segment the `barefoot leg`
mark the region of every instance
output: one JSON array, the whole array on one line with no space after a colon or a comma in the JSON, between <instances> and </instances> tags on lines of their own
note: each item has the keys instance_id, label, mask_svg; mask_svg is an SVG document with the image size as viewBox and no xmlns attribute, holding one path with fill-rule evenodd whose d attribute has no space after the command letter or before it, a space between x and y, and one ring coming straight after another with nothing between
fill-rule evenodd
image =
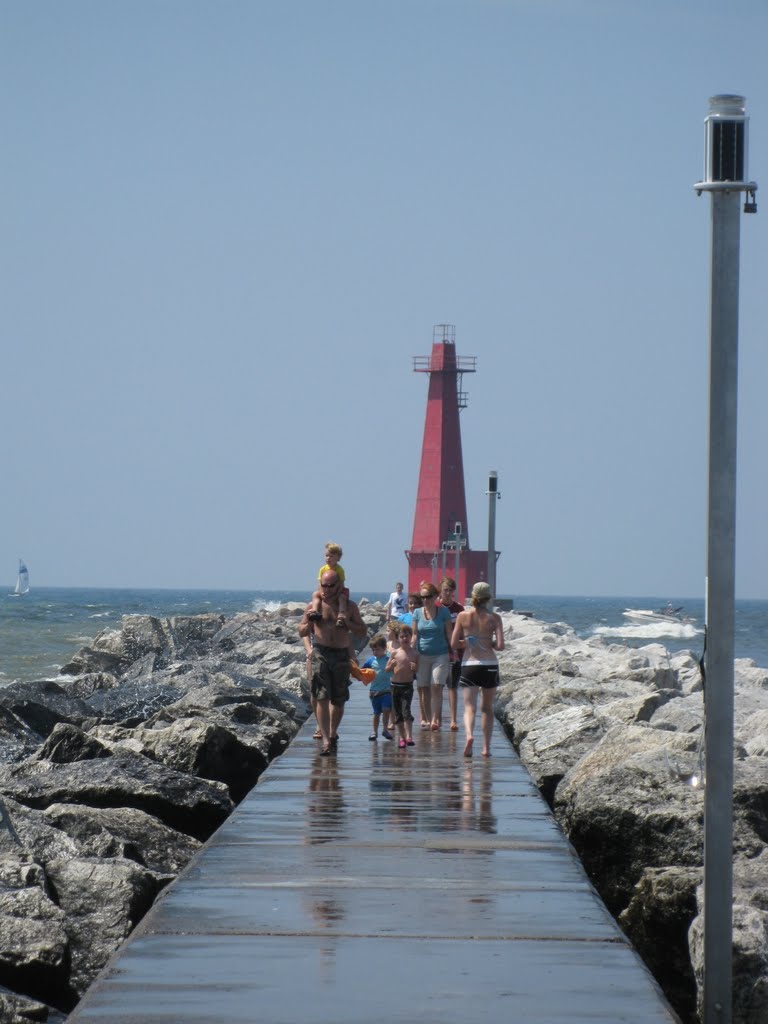
<instances>
[{"instance_id":1,"label":"barefoot leg","mask_svg":"<svg viewBox=\"0 0 768 1024\"><path fill-rule=\"evenodd\" d=\"M464 723L466 742L464 750L464 757L472 757L473 733L477 702L477 687L473 686L463 687L464 707Z\"/></svg>"},{"instance_id":2,"label":"barefoot leg","mask_svg":"<svg viewBox=\"0 0 768 1024\"><path fill-rule=\"evenodd\" d=\"M316 711L316 716L324 747L329 747L331 735L330 705L329 700L317 700Z\"/></svg>"},{"instance_id":3,"label":"barefoot leg","mask_svg":"<svg viewBox=\"0 0 768 1024\"><path fill-rule=\"evenodd\" d=\"M451 731L456 731L458 727L456 719L457 717L457 688L448 688L448 701L450 717L450 727Z\"/></svg>"},{"instance_id":4,"label":"barefoot leg","mask_svg":"<svg viewBox=\"0 0 768 1024\"><path fill-rule=\"evenodd\" d=\"M483 688L481 701L483 744L483 749L482 753L484 757L490 757L490 748L494 719L493 707L497 688L493 688Z\"/></svg>"},{"instance_id":5,"label":"barefoot leg","mask_svg":"<svg viewBox=\"0 0 768 1024\"><path fill-rule=\"evenodd\" d=\"M429 685L418 688L419 702L422 727L427 728L430 726L431 718L431 687Z\"/></svg>"},{"instance_id":6,"label":"barefoot leg","mask_svg":"<svg viewBox=\"0 0 768 1024\"><path fill-rule=\"evenodd\" d=\"M431 702L431 713L432 711L431 724L433 730L437 730L441 727L443 698L443 686L438 684L430 686L431 694L430 700Z\"/></svg>"}]
</instances>

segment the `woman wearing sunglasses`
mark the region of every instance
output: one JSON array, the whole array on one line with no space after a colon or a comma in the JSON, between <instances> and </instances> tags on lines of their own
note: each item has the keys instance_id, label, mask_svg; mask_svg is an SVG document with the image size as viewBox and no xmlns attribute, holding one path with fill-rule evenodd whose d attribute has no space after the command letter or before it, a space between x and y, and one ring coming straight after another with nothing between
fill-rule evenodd
<instances>
[{"instance_id":1,"label":"woman wearing sunglasses","mask_svg":"<svg viewBox=\"0 0 768 1024\"><path fill-rule=\"evenodd\" d=\"M414 610L413 615L414 644L419 654L419 660L416 681L420 704L422 729L440 730L442 714L442 692L450 671L449 649L452 632L451 615L447 608L436 604L438 590L432 583L424 581L420 585L419 591L423 606Z\"/></svg>"}]
</instances>

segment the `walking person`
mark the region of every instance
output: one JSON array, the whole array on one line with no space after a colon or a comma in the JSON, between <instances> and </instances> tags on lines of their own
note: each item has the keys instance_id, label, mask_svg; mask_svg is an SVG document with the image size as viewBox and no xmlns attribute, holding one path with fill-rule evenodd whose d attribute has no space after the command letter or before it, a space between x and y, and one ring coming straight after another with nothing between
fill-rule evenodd
<instances>
[{"instance_id":1,"label":"walking person","mask_svg":"<svg viewBox=\"0 0 768 1024\"><path fill-rule=\"evenodd\" d=\"M422 601L418 592L408 594L407 605L407 610L401 617L399 621L412 627L413 619L413 612L418 608L422 606Z\"/></svg>"},{"instance_id":2,"label":"walking person","mask_svg":"<svg viewBox=\"0 0 768 1024\"><path fill-rule=\"evenodd\" d=\"M373 715L372 720L372 730L368 740L375 742L378 738L378 731L380 720L382 725L382 735L384 739L391 740L390 719L392 705L391 688L391 676L386 669L389 657L385 635L377 634L370 642L372 656L364 662L362 667L374 669L376 674L370 684L369 695L371 702Z\"/></svg>"},{"instance_id":3,"label":"walking person","mask_svg":"<svg viewBox=\"0 0 768 1024\"><path fill-rule=\"evenodd\" d=\"M450 731L458 731L457 714L459 680L461 673L461 652L455 651L452 646L449 652L450 664L450 671L447 681L448 700L450 717ZM439 587L439 604L448 609L451 616L451 634L459 613L464 610L464 606L455 600L457 585L453 577L445 576L442 580Z\"/></svg>"},{"instance_id":4,"label":"walking person","mask_svg":"<svg viewBox=\"0 0 768 1024\"><path fill-rule=\"evenodd\" d=\"M504 649L503 623L500 616L487 608L492 595L489 585L485 582L478 582L473 586L471 598L472 609L463 611L458 614L451 638L451 646L463 652L460 682L464 698L465 758L473 757L473 735L477 706L478 690L481 694L481 724L483 739L483 757L489 757L494 718L493 707L499 679L497 651Z\"/></svg>"},{"instance_id":5,"label":"walking person","mask_svg":"<svg viewBox=\"0 0 768 1024\"><path fill-rule=\"evenodd\" d=\"M419 591L423 606L414 610L413 615L414 645L420 655L416 679L416 685L419 696L422 728L436 731L441 728L442 714L442 691L450 671L449 653L452 628L450 612L436 603L438 591L434 584L425 581L420 584Z\"/></svg>"},{"instance_id":6,"label":"walking person","mask_svg":"<svg viewBox=\"0 0 768 1024\"><path fill-rule=\"evenodd\" d=\"M398 581L395 586L395 590L390 595L387 605L387 620L398 619L407 612L407 597L403 589L403 583Z\"/></svg>"},{"instance_id":7,"label":"walking person","mask_svg":"<svg viewBox=\"0 0 768 1024\"><path fill-rule=\"evenodd\" d=\"M313 622L310 618L309 630L302 638L306 654L306 667L307 681L310 686L310 699L312 714L316 717L317 700L311 693L311 678L312 674L311 661L311 655L314 637ZM312 738L315 739L322 739L322 734L318 724ZM304 611L307 613L311 613L313 607L311 601Z\"/></svg>"},{"instance_id":8,"label":"walking person","mask_svg":"<svg viewBox=\"0 0 768 1024\"><path fill-rule=\"evenodd\" d=\"M413 716L411 710L414 676L418 668L419 656L412 644L413 633L410 625L402 625L399 632L399 646L391 652L386 667L392 678L391 689L394 721L400 735L399 742L399 749L415 745L412 736L412 726Z\"/></svg>"},{"instance_id":9,"label":"walking person","mask_svg":"<svg viewBox=\"0 0 768 1024\"><path fill-rule=\"evenodd\" d=\"M387 653L390 654L399 647L399 631L402 623L397 620L391 620L386 624L387 634Z\"/></svg>"},{"instance_id":10,"label":"walking person","mask_svg":"<svg viewBox=\"0 0 768 1024\"><path fill-rule=\"evenodd\" d=\"M320 754L326 756L336 753L338 730L349 694L350 658L349 649L351 633L357 636L366 636L367 632L356 603L352 601L347 602L346 624L340 626L339 607L341 585L336 571L328 570L322 573L320 581L321 606L319 621L309 620L313 612L311 604L305 612L297 629L303 640L314 628L314 641L310 655L311 693L316 701L316 715L323 742Z\"/></svg>"}]
</instances>

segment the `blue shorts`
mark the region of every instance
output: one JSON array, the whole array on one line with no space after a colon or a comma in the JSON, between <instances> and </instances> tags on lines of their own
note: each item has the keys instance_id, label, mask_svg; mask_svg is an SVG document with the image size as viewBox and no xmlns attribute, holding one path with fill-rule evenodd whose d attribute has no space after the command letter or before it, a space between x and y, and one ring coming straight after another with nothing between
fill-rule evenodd
<instances>
[{"instance_id":1,"label":"blue shorts","mask_svg":"<svg viewBox=\"0 0 768 1024\"><path fill-rule=\"evenodd\" d=\"M391 691L385 691L379 693L369 694L374 715L379 715L385 710L390 710L392 706Z\"/></svg>"}]
</instances>

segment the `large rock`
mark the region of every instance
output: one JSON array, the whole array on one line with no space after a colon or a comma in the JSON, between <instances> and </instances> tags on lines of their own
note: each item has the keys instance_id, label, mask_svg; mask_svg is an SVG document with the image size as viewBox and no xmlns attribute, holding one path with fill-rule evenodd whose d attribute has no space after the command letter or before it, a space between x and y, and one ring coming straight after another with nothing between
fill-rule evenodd
<instances>
[{"instance_id":1,"label":"large rock","mask_svg":"<svg viewBox=\"0 0 768 1024\"><path fill-rule=\"evenodd\" d=\"M95 976L150 907L165 880L130 860L105 860L94 858L77 858L64 861L52 861L45 867L49 884L64 915L64 924L71 952L70 986L81 996Z\"/></svg>"},{"instance_id":2,"label":"large rock","mask_svg":"<svg viewBox=\"0 0 768 1024\"><path fill-rule=\"evenodd\" d=\"M43 866L50 859L64 859L77 856L82 852L81 848L66 832L61 830L45 818L43 811L27 807L6 796L2 799L3 817L3 827L0 831L0 855L25 856L31 861Z\"/></svg>"},{"instance_id":3,"label":"large rock","mask_svg":"<svg viewBox=\"0 0 768 1024\"><path fill-rule=\"evenodd\" d=\"M703 791L686 783L685 767L696 757L696 738L639 725L617 726L607 732L564 778L555 795L556 815L581 856L582 862L612 913L617 914L628 904L633 889L647 867L698 866L701 862Z\"/></svg>"},{"instance_id":4,"label":"large rock","mask_svg":"<svg viewBox=\"0 0 768 1024\"><path fill-rule=\"evenodd\" d=\"M41 868L26 855L1 854L0 859L0 984L33 999L50 1001L67 1010L74 1005L69 983L70 963L70 947L66 929L66 912L48 896L46 878Z\"/></svg>"},{"instance_id":5,"label":"large rock","mask_svg":"<svg viewBox=\"0 0 768 1024\"><path fill-rule=\"evenodd\" d=\"M176 875L188 862L201 845L200 841L186 834L170 828L158 819L138 809L126 807L96 808L74 804L54 803L41 812L29 812L41 815L44 821L72 841L81 855L92 857L131 859L161 875Z\"/></svg>"},{"instance_id":6,"label":"large rock","mask_svg":"<svg viewBox=\"0 0 768 1024\"><path fill-rule=\"evenodd\" d=\"M183 774L140 756L114 756L109 758L65 764L49 762L25 763L14 767L0 783L0 792L29 807L44 809L55 803L74 803L97 807L133 807L157 817L170 827L204 841L224 821L234 806L224 785Z\"/></svg>"},{"instance_id":7,"label":"large rock","mask_svg":"<svg viewBox=\"0 0 768 1024\"><path fill-rule=\"evenodd\" d=\"M766 863L768 852L764 851L755 861L737 857L734 867L733 945L733 1020L739 1024L764 1024L768 1017L768 888L768 872ZM692 924L689 935L690 956L698 984L698 1004L700 1015L703 1010L704 945L703 926L703 886L699 886L696 893L699 914Z\"/></svg>"},{"instance_id":8,"label":"large rock","mask_svg":"<svg viewBox=\"0 0 768 1024\"><path fill-rule=\"evenodd\" d=\"M6 763L19 760L29 755L41 743L41 736L32 729L9 708L0 706L0 763Z\"/></svg>"},{"instance_id":9,"label":"large rock","mask_svg":"<svg viewBox=\"0 0 768 1024\"><path fill-rule=\"evenodd\" d=\"M132 729L109 726L95 727L94 737L107 742L114 752L126 750L138 752L179 772L221 782L228 786L233 799L237 803L251 789L268 763L267 753L258 744L244 742L231 730L203 718L189 718L172 721L162 726L157 723L150 727L143 726ZM268 741L262 745L268 750Z\"/></svg>"},{"instance_id":10,"label":"large rock","mask_svg":"<svg viewBox=\"0 0 768 1024\"><path fill-rule=\"evenodd\" d=\"M701 881L702 871L698 868L684 868L673 866L664 868L646 868L632 891L629 903L619 916L618 921L684 1021L696 1021L697 992L695 975L688 950L688 935L691 924L697 914L696 890Z\"/></svg>"},{"instance_id":11,"label":"large rock","mask_svg":"<svg viewBox=\"0 0 768 1024\"><path fill-rule=\"evenodd\" d=\"M90 714L88 706L79 699L68 694L65 688L52 680L20 684L14 684L0 689L0 707L14 716L40 737L46 737L58 722L80 723Z\"/></svg>"},{"instance_id":12,"label":"large rock","mask_svg":"<svg viewBox=\"0 0 768 1024\"><path fill-rule=\"evenodd\" d=\"M51 732L46 740L30 759L36 761L47 761L60 764L89 760L111 756L111 751L95 738L76 726L69 723L58 723Z\"/></svg>"},{"instance_id":13,"label":"large rock","mask_svg":"<svg viewBox=\"0 0 768 1024\"><path fill-rule=\"evenodd\" d=\"M64 1024L66 1015L49 1006L44 1002L20 995L0 986L0 1021L4 1024L45 1024Z\"/></svg>"}]
</instances>

